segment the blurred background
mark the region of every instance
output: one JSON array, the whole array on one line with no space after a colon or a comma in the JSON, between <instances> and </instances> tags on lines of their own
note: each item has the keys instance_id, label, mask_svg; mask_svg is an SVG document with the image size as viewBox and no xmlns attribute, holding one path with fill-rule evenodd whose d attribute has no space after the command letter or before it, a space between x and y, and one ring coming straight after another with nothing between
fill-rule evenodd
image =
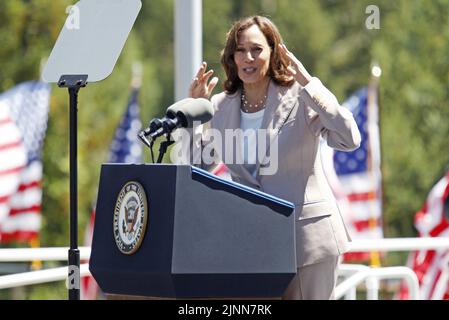
<instances>
[{"instance_id":1,"label":"blurred background","mask_svg":"<svg viewBox=\"0 0 449 320\"><path fill-rule=\"evenodd\" d=\"M382 232L384 237L417 237L418 233L414 224L415 215L423 206L430 190L447 172L449 161L449 33L449 0L384 0L368 1L334 0L203 0L203 57L221 80L213 93L221 92L224 75L219 60L226 33L234 21L244 16L258 14L268 16L276 23L289 49L294 52L311 74L318 77L342 102L370 82L372 64L377 63L383 72L378 81L378 91L382 193ZM105 81L90 84L80 91L78 128L79 194L79 228L80 246L96 199L101 164L109 159L111 144L130 101L133 64L139 62L142 66L142 83L136 97L142 123L145 127L152 118L162 116L166 108L174 102L174 0L143 0L143 6L113 73ZM26 81L39 80L43 64L48 57L67 16L66 8L77 2L66 0L1 0L0 8L0 94ZM0 248L39 246L44 247L69 246L69 181L68 96L66 91L53 85L50 89L47 129L40 154L43 170L41 181L42 199L39 210L41 219L38 232L30 238L1 240ZM0 290L0 299L67 299L65 283L58 282L15 289ZM382 265L405 265L409 253L389 253L381 257ZM367 29L367 6L375 4L379 9L379 28ZM0 269L0 273L7 274L11 268L28 269L32 266L16 264ZM143 150L143 161L150 162L148 150ZM58 266L56 262L41 267Z\"/></svg>"}]
</instances>

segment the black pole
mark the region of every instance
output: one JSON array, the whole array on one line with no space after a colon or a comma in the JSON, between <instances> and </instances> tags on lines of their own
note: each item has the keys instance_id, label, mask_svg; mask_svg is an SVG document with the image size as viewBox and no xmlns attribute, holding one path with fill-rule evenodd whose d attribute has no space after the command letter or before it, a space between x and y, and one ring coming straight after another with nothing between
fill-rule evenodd
<instances>
[{"instance_id":1,"label":"black pole","mask_svg":"<svg viewBox=\"0 0 449 320\"><path fill-rule=\"evenodd\" d=\"M161 142L159 150L159 155L157 161L157 163L162 163L163 157L166 152L168 147L176 141L174 141L170 140L170 134L167 134L167 140L162 142Z\"/></svg>"},{"instance_id":2,"label":"black pole","mask_svg":"<svg viewBox=\"0 0 449 320\"><path fill-rule=\"evenodd\" d=\"M69 267L69 286L68 290L69 300L80 300L80 254L78 248L78 205L77 201L78 197L77 192L77 187L78 177L77 173L78 169L77 162L77 119L78 97L79 87L68 87L70 99L70 179L70 248L68 253Z\"/></svg>"},{"instance_id":3,"label":"black pole","mask_svg":"<svg viewBox=\"0 0 449 320\"><path fill-rule=\"evenodd\" d=\"M62 75L58 83L58 87L67 87L69 94L69 114L70 130L69 134L70 148L70 248L68 252L68 296L69 300L80 300L80 253L78 247L78 202L77 184L78 180L77 151L77 128L78 96L79 88L87 86L87 75Z\"/></svg>"}]
</instances>

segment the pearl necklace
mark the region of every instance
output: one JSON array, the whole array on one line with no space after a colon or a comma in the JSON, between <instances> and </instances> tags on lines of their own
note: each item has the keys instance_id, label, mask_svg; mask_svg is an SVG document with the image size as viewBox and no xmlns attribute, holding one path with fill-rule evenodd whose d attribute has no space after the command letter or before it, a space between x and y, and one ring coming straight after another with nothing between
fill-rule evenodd
<instances>
[{"instance_id":1,"label":"pearl necklace","mask_svg":"<svg viewBox=\"0 0 449 320\"><path fill-rule=\"evenodd\" d=\"M244 112L250 112L254 110L258 110L263 109L267 99L267 95L264 95L262 99L258 102L254 104L250 104L248 101L244 90L242 90L241 99L242 104Z\"/></svg>"}]
</instances>

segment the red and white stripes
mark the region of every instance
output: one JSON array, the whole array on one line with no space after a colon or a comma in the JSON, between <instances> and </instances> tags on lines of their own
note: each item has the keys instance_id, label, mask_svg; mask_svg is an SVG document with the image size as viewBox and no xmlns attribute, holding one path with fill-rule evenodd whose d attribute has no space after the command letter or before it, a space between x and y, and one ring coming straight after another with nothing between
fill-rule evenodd
<instances>
[{"instance_id":1,"label":"red and white stripes","mask_svg":"<svg viewBox=\"0 0 449 320\"><path fill-rule=\"evenodd\" d=\"M40 228L41 218L40 214L41 210L41 202L42 192L40 186L42 174L42 164L38 161L27 164L27 152L22 142L20 131L11 119L9 115L9 105L0 102L0 242L23 241L29 241L37 236Z\"/></svg>"},{"instance_id":2,"label":"red and white stripes","mask_svg":"<svg viewBox=\"0 0 449 320\"><path fill-rule=\"evenodd\" d=\"M449 300L449 250L422 250L411 253L408 259L407 265L414 270L417 275L420 286L420 295L422 299L429 300ZM419 237L449 237L449 217L445 215L444 208L445 201L448 201L449 193L449 171L431 190L422 209L415 215L415 226L419 233ZM408 292L403 285L399 294L399 299L404 299L408 297Z\"/></svg>"}]
</instances>

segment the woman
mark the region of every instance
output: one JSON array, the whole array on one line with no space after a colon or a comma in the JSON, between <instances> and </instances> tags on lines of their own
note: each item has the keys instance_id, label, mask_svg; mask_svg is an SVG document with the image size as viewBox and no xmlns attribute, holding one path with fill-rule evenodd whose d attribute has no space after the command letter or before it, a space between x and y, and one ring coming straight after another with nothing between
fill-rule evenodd
<instances>
[{"instance_id":1,"label":"woman","mask_svg":"<svg viewBox=\"0 0 449 320\"><path fill-rule=\"evenodd\" d=\"M275 141L278 154L275 170L263 173L263 169L267 167L267 158L260 157L253 145L262 146L259 136L251 135L237 142L237 151L241 150L244 162L225 161L233 180L295 203L296 209L296 227L297 273L284 294L283 299L332 299L337 276L336 271L340 255L344 253L350 240L333 196L323 172L318 148L320 136L325 138L329 146L339 150L350 151L359 147L361 137L352 114L340 105L335 97L316 77L312 77L297 58L286 48L276 27L267 17L253 16L236 22L227 35L226 44L221 56L221 62L227 77L224 83L224 92L213 96L211 100L216 110L213 118L208 125L225 135L227 129L239 129L266 130L268 148L272 154ZM208 98L218 81L217 77L210 80L213 70L207 71L207 64L203 63L190 87L190 98ZM223 160L227 150L219 154Z\"/></svg>"}]
</instances>

